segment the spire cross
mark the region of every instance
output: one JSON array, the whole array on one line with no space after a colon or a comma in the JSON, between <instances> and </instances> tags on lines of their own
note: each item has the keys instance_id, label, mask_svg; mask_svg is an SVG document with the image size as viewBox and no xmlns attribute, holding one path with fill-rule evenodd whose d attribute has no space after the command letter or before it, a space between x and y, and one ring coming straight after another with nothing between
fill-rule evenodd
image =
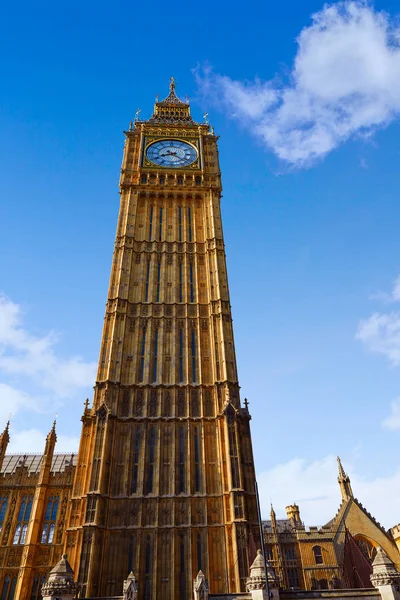
<instances>
[{"instance_id":1,"label":"spire cross","mask_svg":"<svg viewBox=\"0 0 400 600\"><path fill-rule=\"evenodd\" d=\"M170 90L172 93L175 89L176 83L176 81L174 77L171 77L170 80Z\"/></svg>"}]
</instances>

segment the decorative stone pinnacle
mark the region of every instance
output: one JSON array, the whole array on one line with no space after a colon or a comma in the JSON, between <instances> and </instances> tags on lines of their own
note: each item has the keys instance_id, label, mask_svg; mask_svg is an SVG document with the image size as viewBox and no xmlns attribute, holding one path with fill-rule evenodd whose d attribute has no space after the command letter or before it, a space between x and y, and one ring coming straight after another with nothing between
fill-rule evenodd
<instances>
[{"instance_id":1,"label":"decorative stone pinnacle","mask_svg":"<svg viewBox=\"0 0 400 600\"><path fill-rule=\"evenodd\" d=\"M207 600L209 593L208 582L202 570L199 570L198 574L194 580L193 585L194 596L195 600Z\"/></svg>"},{"instance_id":2,"label":"decorative stone pinnacle","mask_svg":"<svg viewBox=\"0 0 400 600\"><path fill-rule=\"evenodd\" d=\"M62 597L66 600L75 598L78 590L78 585L74 582L73 571L67 559L67 554L63 554L62 558L50 572L47 582L42 587L41 593L44 600L50 599L54 597Z\"/></svg>"},{"instance_id":3,"label":"decorative stone pinnacle","mask_svg":"<svg viewBox=\"0 0 400 600\"><path fill-rule=\"evenodd\" d=\"M372 585L375 587L398 585L400 584L400 574L396 569L394 564L381 547L378 547L376 555L372 564L373 572L370 578Z\"/></svg>"},{"instance_id":4,"label":"decorative stone pinnacle","mask_svg":"<svg viewBox=\"0 0 400 600\"><path fill-rule=\"evenodd\" d=\"M342 465L341 460L339 456L337 456L338 467L339 471L339 477L346 478L347 476Z\"/></svg>"}]
</instances>

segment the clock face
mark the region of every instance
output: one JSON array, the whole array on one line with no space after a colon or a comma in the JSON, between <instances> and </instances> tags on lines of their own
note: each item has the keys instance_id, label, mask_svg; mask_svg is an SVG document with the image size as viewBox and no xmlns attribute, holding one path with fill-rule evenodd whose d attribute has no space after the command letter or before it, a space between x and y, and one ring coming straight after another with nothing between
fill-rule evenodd
<instances>
[{"instance_id":1,"label":"clock face","mask_svg":"<svg viewBox=\"0 0 400 600\"><path fill-rule=\"evenodd\" d=\"M146 154L147 159L159 166L171 168L181 168L189 165L197 159L197 150L191 145L183 141L168 139L153 142L147 149Z\"/></svg>"}]
</instances>

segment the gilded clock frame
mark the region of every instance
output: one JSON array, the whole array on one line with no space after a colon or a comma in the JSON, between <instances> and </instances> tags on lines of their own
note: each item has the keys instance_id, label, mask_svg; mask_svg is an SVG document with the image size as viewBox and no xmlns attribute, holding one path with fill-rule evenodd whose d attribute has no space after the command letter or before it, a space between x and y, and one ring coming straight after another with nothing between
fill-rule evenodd
<instances>
[{"instance_id":1,"label":"gilded clock frame","mask_svg":"<svg viewBox=\"0 0 400 600\"><path fill-rule=\"evenodd\" d=\"M142 158L142 167L148 168L154 170L164 169L165 170L171 169L178 170L187 170L191 171L196 170L201 170L201 159L199 137L187 138L176 136L145 136ZM148 159L146 154L149 146L158 141L164 141L167 140L171 140L183 142L189 144L196 150L197 158L189 165L182 167L161 166L152 162Z\"/></svg>"}]
</instances>

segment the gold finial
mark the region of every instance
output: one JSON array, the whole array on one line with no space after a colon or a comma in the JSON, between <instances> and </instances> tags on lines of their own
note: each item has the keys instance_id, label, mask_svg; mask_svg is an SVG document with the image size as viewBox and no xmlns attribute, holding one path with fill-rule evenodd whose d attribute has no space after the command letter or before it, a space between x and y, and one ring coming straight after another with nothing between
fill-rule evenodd
<instances>
[{"instance_id":1,"label":"gold finial","mask_svg":"<svg viewBox=\"0 0 400 600\"><path fill-rule=\"evenodd\" d=\"M133 122L131 121L130 120L129 131L132 131L133 127Z\"/></svg>"},{"instance_id":2,"label":"gold finial","mask_svg":"<svg viewBox=\"0 0 400 600\"><path fill-rule=\"evenodd\" d=\"M170 80L170 90L172 93L175 89L176 81L174 77L171 77Z\"/></svg>"}]
</instances>

